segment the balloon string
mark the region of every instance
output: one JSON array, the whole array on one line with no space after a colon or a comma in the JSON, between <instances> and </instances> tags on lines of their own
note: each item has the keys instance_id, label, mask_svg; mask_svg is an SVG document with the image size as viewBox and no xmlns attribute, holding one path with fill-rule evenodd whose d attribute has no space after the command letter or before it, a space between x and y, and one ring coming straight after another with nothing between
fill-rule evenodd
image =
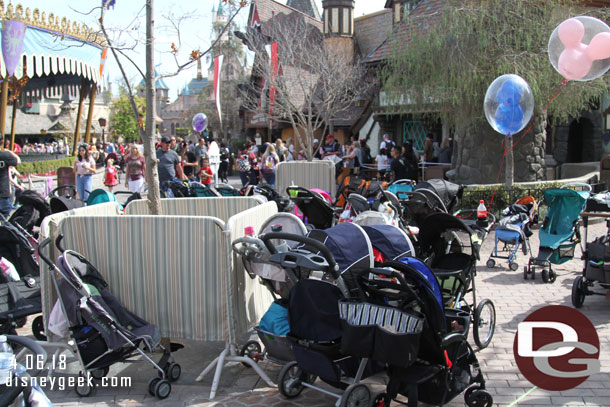
<instances>
[{"instance_id":1,"label":"balloon string","mask_svg":"<svg viewBox=\"0 0 610 407\"><path fill-rule=\"evenodd\" d=\"M526 130L518 140L513 143L508 148L505 144L505 140L503 138L501 145L504 149L503 157L502 158L500 167L496 181L496 184L498 184L502 171L504 162L506 157L508 153L512 151L515 147L528 133L533 127L535 121L533 121ZM547 111L550 105L555 99L559 94L563 87L568 83L568 79L563 79L559 87L555 93L551 98L546 106L545 111ZM497 189L497 185L494 189L490 203L490 209L492 207Z\"/></svg>"}]
</instances>

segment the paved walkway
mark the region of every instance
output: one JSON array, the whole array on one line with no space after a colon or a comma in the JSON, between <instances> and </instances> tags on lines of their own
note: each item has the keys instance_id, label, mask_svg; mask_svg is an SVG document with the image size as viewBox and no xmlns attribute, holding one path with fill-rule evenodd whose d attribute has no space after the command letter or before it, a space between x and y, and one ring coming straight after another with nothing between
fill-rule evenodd
<instances>
[{"instance_id":1,"label":"paved walkway","mask_svg":"<svg viewBox=\"0 0 610 407\"><path fill-rule=\"evenodd\" d=\"M199 384L194 380L204 367L219 354L223 347L222 343L201 343L187 342L185 348L174 355L183 368L182 378L173 385L171 396L162 402L148 395L146 382L155 374L147 363L113 366L109 376L132 377L132 386L123 388L99 389L90 398L79 398L71 389L47 391L55 406L228 406L264 406L268 407L311 406L333 406L335 402L332 397L306 389L297 399L285 400L275 389L267 387L251 370L239 365L224 367L219 391L215 400L208 399L211 382L211 375ZM478 299L491 298L495 304L497 316L496 333L490 346L477 354L487 381L487 388L493 394L495 406L508 406L533 387L519 372L514 361L512 348L516 327L529 313L542 306L555 304L571 306L570 294L573 280L582 270L581 252L578 248L574 259L562 265L554 266L559 276L554 284L543 284L539 274L535 281L523 279L523 265L527 264L527 258L521 252L518 260L520 267L517 272L510 271L504 262L492 269L486 269L485 264L493 245L493 232L484 243L476 282ZM591 377L576 389L563 392L549 392L536 389L517 404L521 406L610 406L610 326L610 303L604 296L588 296L581 310L597 328L601 343L601 373ZM275 381L280 367L266 361L260 364ZM599 223L589 227L589 239L605 233L605 224ZM535 254L538 250L538 234L536 230L530 242ZM449 406L464 406L463 398L460 394Z\"/></svg>"}]
</instances>

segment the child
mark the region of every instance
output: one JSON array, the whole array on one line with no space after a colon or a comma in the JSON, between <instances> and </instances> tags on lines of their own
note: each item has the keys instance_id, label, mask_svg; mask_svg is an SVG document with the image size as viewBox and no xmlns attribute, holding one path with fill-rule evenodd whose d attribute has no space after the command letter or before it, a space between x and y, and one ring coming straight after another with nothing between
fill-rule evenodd
<instances>
[{"instance_id":1,"label":"child","mask_svg":"<svg viewBox=\"0 0 610 407\"><path fill-rule=\"evenodd\" d=\"M206 185L210 185L212 183L212 179L213 173L209 165L209 160L206 158L202 158L200 167L199 176L202 184Z\"/></svg>"},{"instance_id":2,"label":"child","mask_svg":"<svg viewBox=\"0 0 610 407\"><path fill-rule=\"evenodd\" d=\"M111 193L114 186L118 185L118 174L117 170L114 166L114 158L108 158L106 167L105 176L105 181L104 183L108 188Z\"/></svg>"}]
</instances>

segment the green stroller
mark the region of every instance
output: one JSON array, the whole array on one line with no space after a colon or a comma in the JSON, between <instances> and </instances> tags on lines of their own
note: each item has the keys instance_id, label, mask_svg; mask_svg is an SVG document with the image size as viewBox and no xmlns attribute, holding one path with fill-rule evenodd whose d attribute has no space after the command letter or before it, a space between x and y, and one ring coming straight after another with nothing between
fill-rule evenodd
<instances>
[{"instance_id":1,"label":"green stroller","mask_svg":"<svg viewBox=\"0 0 610 407\"><path fill-rule=\"evenodd\" d=\"M541 268L543 282L553 283L557 276L551 265L565 263L573 258L576 246L580 241L579 220L591 191L591 186L583 183L570 183L558 188L546 190L544 194L545 201L550 208L539 231L540 248L537 258L530 257L528 265L524 267L524 280L530 276L534 280L536 268ZM577 191L572 187L579 187L583 190Z\"/></svg>"}]
</instances>

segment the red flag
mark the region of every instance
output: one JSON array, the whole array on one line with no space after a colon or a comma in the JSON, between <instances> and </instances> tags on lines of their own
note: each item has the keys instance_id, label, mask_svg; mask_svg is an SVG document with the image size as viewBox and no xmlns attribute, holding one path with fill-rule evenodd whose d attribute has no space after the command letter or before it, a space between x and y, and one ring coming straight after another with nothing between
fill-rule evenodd
<instances>
[{"instance_id":1,"label":"red flag","mask_svg":"<svg viewBox=\"0 0 610 407\"><path fill-rule=\"evenodd\" d=\"M222 119L220 99L221 70L224 56L220 55L214 58L214 97L219 117L219 120L222 126Z\"/></svg>"},{"instance_id":2,"label":"red flag","mask_svg":"<svg viewBox=\"0 0 610 407\"><path fill-rule=\"evenodd\" d=\"M250 16L249 26L253 28L257 28L261 25L259 16L256 4L253 4L251 18Z\"/></svg>"}]
</instances>

